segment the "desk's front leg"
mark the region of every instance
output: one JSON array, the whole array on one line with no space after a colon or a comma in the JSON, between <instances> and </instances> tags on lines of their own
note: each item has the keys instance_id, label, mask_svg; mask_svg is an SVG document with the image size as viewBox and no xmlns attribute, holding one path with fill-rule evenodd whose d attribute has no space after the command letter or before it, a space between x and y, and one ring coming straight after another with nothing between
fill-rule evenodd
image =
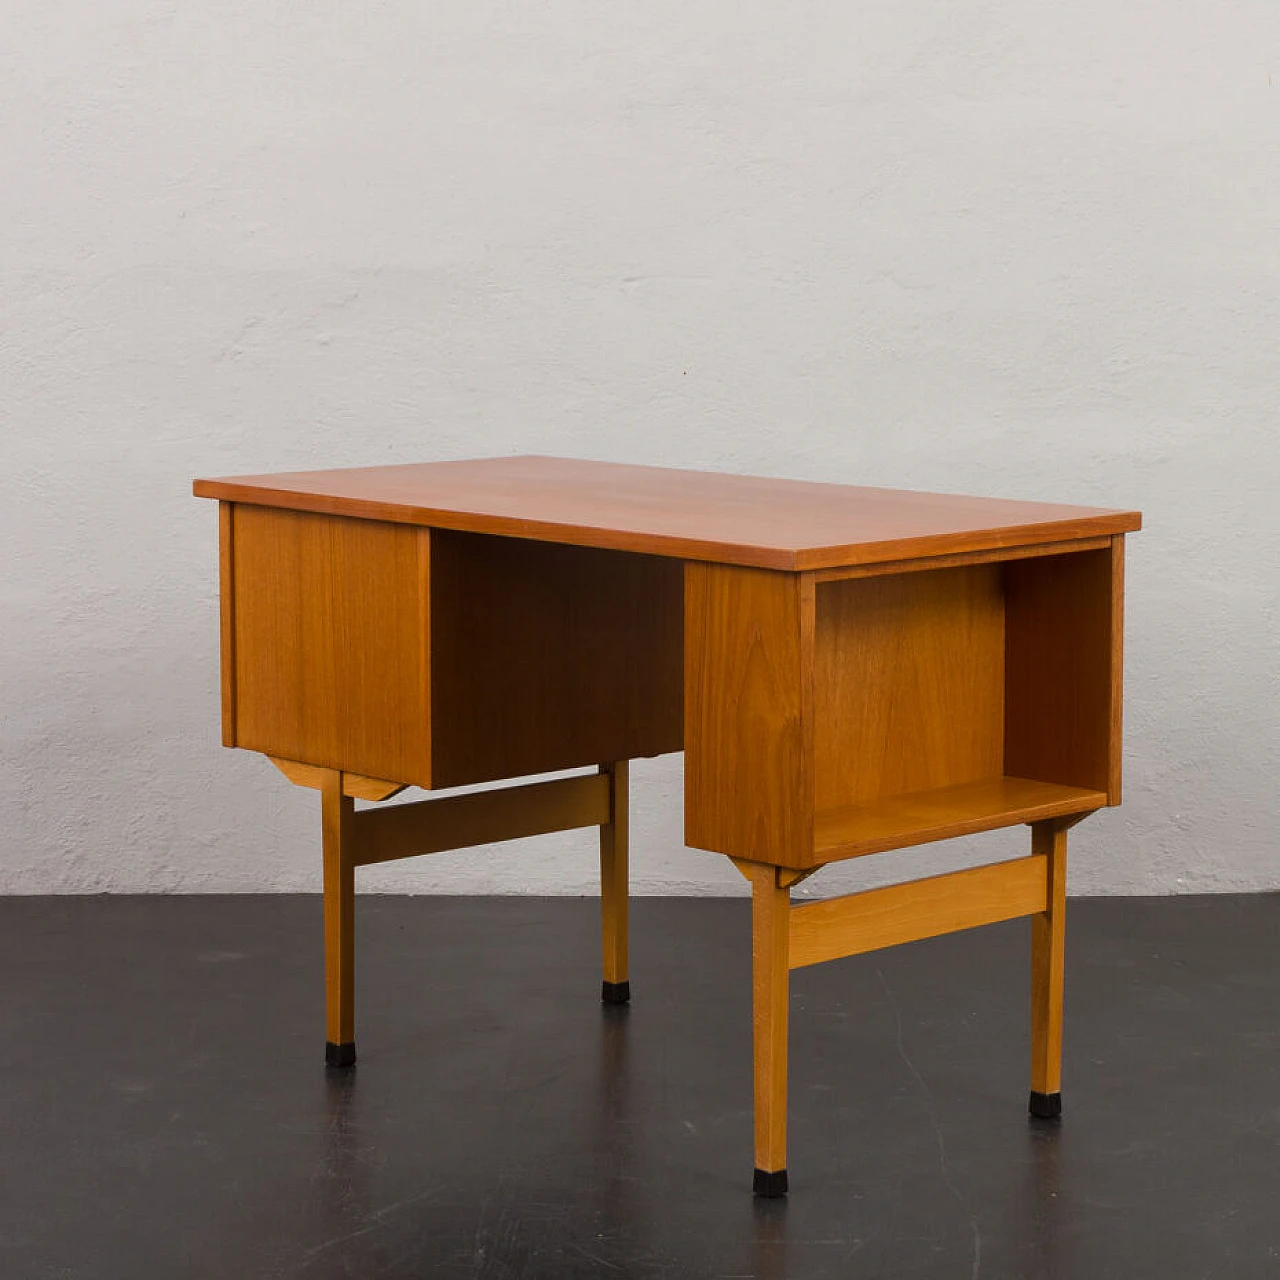
<instances>
[{"instance_id":1,"label":"desk's front leg","mask_svg":"<svg viewBox=\"0 0 1280 1280\"><path fill-rule=\"evenodd\" d=\"M1031 1028L1032 1054L1030 1113L1039 1119L1056 1119L1061 1113L1061 1068L1064 982L1067 829L1069 823L1050 820L1032 825L1033 854L1046 858L1046 895L1045 910L1032 916L1032 1005Z\"/></svg>"},{"instance_id":2,"label":"desk's front leg","mask_svg":"<svg viewBox=\"0 0 1280 1280\"><path fill-rule=\"evenodd\" d=\"M755 1145L754 1193L769 1198L785 1195L788 1188L786 1148L789 991L790 890L779 867L760 864L745 864L752 888L753 1030Z\"/></svg>"}]
</instances>

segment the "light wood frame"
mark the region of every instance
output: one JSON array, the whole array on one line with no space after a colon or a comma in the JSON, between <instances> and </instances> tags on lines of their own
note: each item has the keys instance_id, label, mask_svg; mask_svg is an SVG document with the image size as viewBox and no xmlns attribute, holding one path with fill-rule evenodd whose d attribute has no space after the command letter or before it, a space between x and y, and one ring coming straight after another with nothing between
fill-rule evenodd
<instances>
[{"instance_id":1,"label":"light wood frame","mask_svg":"<svg viewBox=\"0 0 1280 1280\"><path fill-rule=\"evenodd\" d=\"M347 1068L356 1062L354 1005L355 871L359 867L508 840L594 826L600 829L603 1000L614 1005L628 1002L628 761L601 764L597 773L436 798L375 809L355 810L355 797L382 801L404 788L396 784L277 759L272 761L297 785L317 789L321 792L326 1006L326 1062L331 1067Z\"/></svg>"},{"instance_id":2,"label":"light wood frame","mask_svg":"<svg viewBox=\"0 0 1280 1280\"><path fill-rule=\"evenodd\" d=\"M755 1135L755 1192L773 1198L787 1193L787 1044L790 970L1020 917L1032 919L1030 1112L1038 1118L1053 1119L1061 1114L1064 926L1067 829L1081 818L1074 816L1033 823L1031 856L821 900L792 904L789 892L798 874L773 865L732 859L752 889L753 1032Z\"/></svg>"}]
</instances>

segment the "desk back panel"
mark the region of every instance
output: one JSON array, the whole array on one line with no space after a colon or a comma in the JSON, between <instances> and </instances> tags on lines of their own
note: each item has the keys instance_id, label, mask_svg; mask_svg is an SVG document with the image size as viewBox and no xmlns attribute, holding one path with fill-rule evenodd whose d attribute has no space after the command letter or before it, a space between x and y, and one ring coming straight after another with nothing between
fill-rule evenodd
<instances>
[{"instance_id":1,"label":"desk back panel","mask_svg":"<svg viewBox=\"0 0 1280 1280\"><path fill-rule=\"evenodd\" d=\"M432 748L434 785L454 786L677 751L683 746L683 567L680 561L640 554L436 529L432 534Z\"/></svg>"},{"instance_id":2,"label":"desk back panel","mask_svg":"<svg viewBox=\"0 0 1280 1280\"><path fill-rule=\"evenodd\" d=\"M1004 728L1004 610L1000 564L980 565L822 583L817 585L815 761L816 806L819 810L870 803L889 797L1001 776Z\"/></svg>"}]
</instances>

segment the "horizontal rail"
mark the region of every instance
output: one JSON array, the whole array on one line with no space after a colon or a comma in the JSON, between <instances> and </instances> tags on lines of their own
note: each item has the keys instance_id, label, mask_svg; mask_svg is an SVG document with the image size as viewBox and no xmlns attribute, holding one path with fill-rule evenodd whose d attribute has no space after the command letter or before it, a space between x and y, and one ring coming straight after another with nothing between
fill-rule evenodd
<instances>
[{"instance_id":1,"label":"horizontal rail","mask_svg":"<svg viewBox=\"0 0 1280 1280\"><path fill-rule=\"evenodd\" d=\"M790 965L793 969L930 937L1045 911L1047 907L1047 859L1043 854L893 885L790 908Z\"/></svg>"},{"instance_id":2,"label":"horizontal rail","mask_svg":"<svg viewBox=\"0 0 1280 1280\"><path fill-rule=\"evenodd\" d=\"M477 792L357 812L354 816L355 866L361 866L495 842L608 823L611 815L611 780L607 774L594 774Z\"/></svg>"}]
</instances>

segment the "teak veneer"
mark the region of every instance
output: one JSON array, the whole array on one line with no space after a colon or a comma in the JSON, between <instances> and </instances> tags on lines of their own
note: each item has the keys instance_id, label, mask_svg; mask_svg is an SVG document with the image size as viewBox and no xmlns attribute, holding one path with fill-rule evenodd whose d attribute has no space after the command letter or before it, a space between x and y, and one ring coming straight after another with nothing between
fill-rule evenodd
<instances>
[{"instance_id":1,"label":"teak veneer","mask_svg":"<svg viewBox=\"0 0 1280 1280\"><path fill-rule=\"evenodd\" d=\"M195 495L235 503L525 539L791 571L843 568L887 561L1035 546L1133 531L1141 526L1138 513L1042 503L969 497L533 456L197 480Z\"/></svg>"},{"instance_id":2,"label":"teak veneer","mask_svg":"<svg viewBox=\"0 0 1280 1280\"><path fill-rule=\"evenodd\" d=\"M1019 916L1032 917L1031 1113L1044 1119L1059 1115L1067 828L1121 797L1124 535L1141 527L1138 513L530 457L197 480L194 492L220 501L222 740L267 755L293 783L320 791L323 843L328 1064L354 1063L354 870L371 863L580 827L600 829L602 998L618 1005L628 1001L628 763L632 759L684 750L686 843L730 858L751 884L757 1194L785 1193L788 976L792 968ZM790 889L831 862L1016 824L1032 826L1031 856L819 902L791 905ZM589 767L593 772L370 809L407 787L458 787Z\"/></svg>"}]
</instances>

